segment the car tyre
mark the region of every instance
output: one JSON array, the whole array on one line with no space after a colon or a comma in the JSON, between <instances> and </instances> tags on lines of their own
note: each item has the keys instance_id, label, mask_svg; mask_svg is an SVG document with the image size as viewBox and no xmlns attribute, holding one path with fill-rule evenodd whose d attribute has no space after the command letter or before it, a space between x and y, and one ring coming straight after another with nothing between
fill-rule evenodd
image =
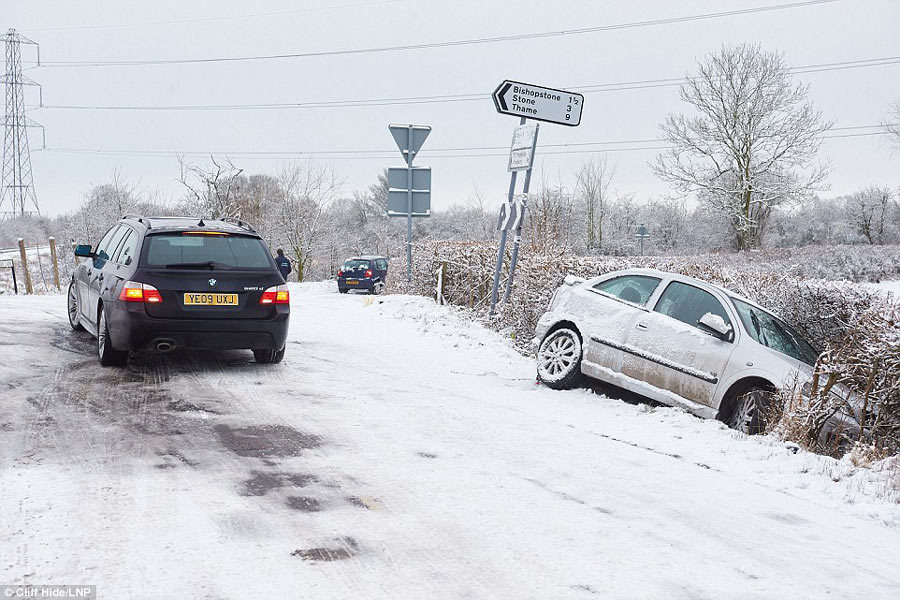
<instances>
[{"instance_id":1,"label":"car tyre","mask_svg":"<svg viewBox=\"0 0 900 600\"><path fill-rule=\"evenodd\" d=\"M582 345L580 336L576 331L566 328L560 328L547 335L539 347L537 354L537 370L538 380L545 385L555 390L569 389L575 387L581 380Z\"/></svg>"},{"instance_id":2,"label":"car tyre","mask_svg":"<svg viewBox=\"0 0 900 600\"><path fill-rule=\"evenodd\" d=\"M261 364L276 364L281 362L284 358L286 347L279 350L269 349L254 349L253 351L254 359Z\"/></svg>"},{"instance_id":3,"label":"car tyre","mask_svg":"<svg viewBox=\"0 0 900 600\"><path fill-rule=\"evenodd\" d=\"M753 435L764 432L766 426L765 417L773 397L772 390L756 386L750 386L740 390L735 394L730 414L725 423L731 428L749 435Z\"/></svg>"},{"instance_id":4,"label":"car tyre","mask_svg":"<svg viewBox=\"0 0 900 600\"><path fill-rule=\"evenodd\" d=\"M84 329L80 322L78 315L79 311L77 293L74 281L71 281L67 293L67 306L68 320L71 328L75 331L83 331Z\"/></svg>"},{"instance_id":5,"label":"car tyre","mask_svg":"<svg viewBox=\"0 0 900 600\"><path fill-rule=\"evenodd\" d=\"M110 340L108 323L107 322L105 311L101 305L98 312L98 334L97 338L98 342L98 355L101 365L106 366L123 366L127 363L128 352L117 350L113 347Z\"/></svg>"},{"instance_id":6,"label":"car tyre","mask_svg":"<svg viewBox=\"0 0 900 600\"><path fill-rule=\"evenodd\" d=\"M339 293L344 294L346 294L348 291L348 289L343 289L339 288Z\"/></svg>"},{"instance_id":7,"label":"car tyre","mask_svg":"<svg viewBox=\"0 0 900 600\"><path fill-rule=\"evenodd\" d=\"M383 284L377 282L373 284L373 285L370 292L372 295L377 295L381 292L381 288Z\"/></svg>"}]
</instances>

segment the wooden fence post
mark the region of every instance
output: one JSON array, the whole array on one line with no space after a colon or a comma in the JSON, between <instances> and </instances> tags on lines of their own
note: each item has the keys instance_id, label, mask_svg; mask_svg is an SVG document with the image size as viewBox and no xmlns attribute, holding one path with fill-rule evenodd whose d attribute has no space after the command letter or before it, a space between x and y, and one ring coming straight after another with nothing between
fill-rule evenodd
<instances>
[{"instance_id":1,"label":"wooden fence post","mask_svg":"<svg viewBox=\"0 0 900 600\"><path fill-rule=\"evenodd\" d=\"M53 280L56 287L58 291L61 291L58 261L56 249L56 245L55 238L51 236L49 240L50 249L52 266L53 270Z\"/></svg>"},{"instance_id":2,"label":"wooden fence post","mask_svg":"<svg viewBox=\"0 0 900 600\"><path fill-rule=\"evenodd\" d=\"M29 268L27 262L27 258L25 248L25 243L23 238L18 238L18 245L20 253L20 257L24 275L26 294L33 294L32 282Z\"/></svg>"},{"instance_id":3,"label":"wooden fence post","mask_svg":"<svg viewBox=\"0 0 900 600\"><path fill-rule=\"evenodd\" d=\"M441 261L440 266L438 288L438 303L442 305L445 304L446 273L447 271L447 261Z\"/></svg>"}]
</instances>

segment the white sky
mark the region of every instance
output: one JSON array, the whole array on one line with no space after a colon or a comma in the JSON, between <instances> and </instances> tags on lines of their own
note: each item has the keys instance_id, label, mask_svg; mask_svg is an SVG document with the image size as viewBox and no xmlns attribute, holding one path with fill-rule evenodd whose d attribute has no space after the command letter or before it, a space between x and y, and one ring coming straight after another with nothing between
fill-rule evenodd
<instances>
[{"instance_id":1,"label":"white sky","mask_svg":"<svg viewBox=\"0 0 900 600\"><path fill-rule=\"evenodd\" d=\"M25 73L42 84L44 107L28 114L45 126L48 148L114 151L173 151L156 155L79 154L43 151L31 153L41 213L53 215L74 208L90 185L107 181L117 166L130 181L161 191L170 198L181 194L175 152L227 153L246 173L273 172L289 158L241 154L256 152L366 151L367 156L334 160L318 156L347 178L346 192L369 185L383 167L403 165L386 126L391 122L428 124L434 128L415 164L433 167L433 206L439 209L468 200L476 186L491 204L501 202L508 186L505 150L473 151L494 156L459 157L453 148L507 147L517 119L497 114L488 95L505 78L559 88L681 77L693 70L697 60L725 43L758 42L766 49L782 50L789 65L805 66L900 56L900 3L896 0L842 0L816 5L703 20L534 39L412 50L255 61L103 67L52 67L53 62L172 60L345 50L568 30L784 4L795 0L566 1L426 0L321 0L316 2L207 0L138 2L118 0L0 0L1 29L12 27L40 43L43 66ZM586 93L582 124L576 128L542 124L535 177L568 180L589 154L571 152L600 149L587 143L655 138L665 113L687 111L674 86ZM810 100L838 127L869 126L882 122L889 102L900 98L900 61L885 65L797 75L810 86ZM820 158L833 164L829 194L843 194L872 183L900 187L900 153L891 150L882 135L825 140ZM475 101L272 110L170 111L72 110L55 106L164 106L319 102L482 93ZM610 152L616 170L614 187L643 199L669 191L646 167L654 151ZM873 128L831 133L870 133ZM32 147L40 147L40 135L32 135ZM566 148L549 144L583 144Z\"/></svg>"}]
</instances>

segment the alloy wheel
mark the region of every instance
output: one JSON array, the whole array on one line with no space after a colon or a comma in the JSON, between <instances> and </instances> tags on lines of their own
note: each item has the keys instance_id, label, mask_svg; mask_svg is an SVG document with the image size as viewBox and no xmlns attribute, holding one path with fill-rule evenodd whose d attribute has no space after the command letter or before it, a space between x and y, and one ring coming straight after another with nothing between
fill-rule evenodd
<instances>
[{"instance_id":1,"label":"alloy wheel","mask_svg":"<svg viewBox=\"0 0 900 600\"><path fill-rule=\"evenodd\" d=\"M560 335L551 340L541 351L540 362L541 367L549 376L556 377L571 369L578 358L575 343L570 337Z\"/></svg>"}]
</instances>

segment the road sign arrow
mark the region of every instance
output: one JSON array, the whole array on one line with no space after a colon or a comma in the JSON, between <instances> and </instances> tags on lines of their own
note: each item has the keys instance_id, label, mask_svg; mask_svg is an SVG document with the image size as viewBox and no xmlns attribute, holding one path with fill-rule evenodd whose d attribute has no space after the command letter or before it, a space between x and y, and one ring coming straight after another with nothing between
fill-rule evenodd
<instances>
[{"instance_id":1,"label":"road sign arrow","mask_svg":"<svg viewBox=\"0 0 900 600\"><path fill-rule=\"evenodd\" d=\"M497 108L498 112L505 112L509 110L504 96L512 85L512 83L504 80L493 93L492 97Z\"/></svg>"}]
</instances>

